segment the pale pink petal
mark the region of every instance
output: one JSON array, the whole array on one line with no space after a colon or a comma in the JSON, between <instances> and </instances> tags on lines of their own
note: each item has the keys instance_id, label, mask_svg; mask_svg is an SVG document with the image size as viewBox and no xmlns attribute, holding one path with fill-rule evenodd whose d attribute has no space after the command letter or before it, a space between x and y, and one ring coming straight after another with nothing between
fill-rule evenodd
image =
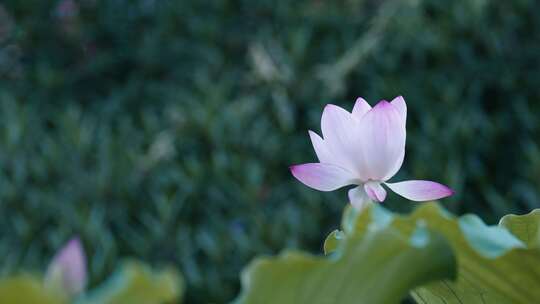
<instances>
[{"instance_id":1,"label":"pale pink petal","mask_svg":"<svg viewBox=\"0 0 540 304\"><path fill-rule=\"evenodd\" d=\"M370 199L363 187L359 186L349 190L348 193L349 200L353 207L358 210L362 210L364 208L370 203Z\"/></svg>"},{"instance_id":2,"label":"pale pink petal","mask_svg":"<svg viewBox=\"0 0 540 304\"><path fill-rule=\"evenodd\" d=\"M306 185L317 190L324 191L332 191L347 185L353 184L356 182L353 174L347 170L335 165L318 163L308 163L299 165L291 166L290 169L293 176Z\"/></svg>"},{"instance_id":3,"label":"pale pink petal","mask_svg":"<svg viewBox=\"0 0 540 304\"><path fill-rule=\"evenodd\" d=\"M371 110L372 107L368 104L366 100L361 97L358 97L353 108L352 113L353 117L359 119L370 110Z\"/></svg>"},{"instance_id":4,"label":"pale pink petal","mask_svg":"<svg viewBox=\"0 0 540 304\"><path fill-rule=\"evenodd\" d=\"M404 99L402 96L398 96L391 101L391 103L398 111L403 121L404 126L406 122L407 112L407 107ZM399 158L399 159L394 165L393 169L389 171L389 172L382 180L384 181L389 179L395 175L398 172L402 165L404 160L405 154L405 149L403 149L402 154Z\"/></svg>"},{"instance_id":5,"label":"pale pink petal","mask_svg":"<svg viewBox=\"0 0 540 304\"><path fill-rule=\"evenodd\" d=\"M310 138L315 151L318 158L321 163L326 163L331 164L333 163L333 159L330 152L327 147L325 142L324 141L319 135L314 132L310 130L309 133Z\"/></svg>"},{"instance_id":6,"label":"pale pink petal","mask_svg":"<svg viewBox=\"0 0 540 304\"><path fill-rule=\"evenodd\" d=\"M399 168L404 156L406 133L405 126L402 121L399 111L393 105L386 101L381 101L371 110L362 117L358 129L356 146L360 147L360 153L357 154L357 159L360 163L360 174L364 180L376 180L383 181L389 178L395 174Z\"/></svg>"},{"instance_id":7,"label":"pale pink petal","mask_svg":"<svg viewBox=\"0 0 540 304\"><path fill-rule=\"evenodd\" d=\"M86 269L86 257L80 241L78 238L74 238L67 243L55 256L52 260L47 270L45 281L51 284L57 284L53 281L59 280L60 287L70 296L76 295L82 292L85 287L87 278Z\"/></svg>"},{"instance_id":8,"label":"pale pink petal","mask_svg":"<svg viewBox=\"0 0 540 304\"><path fill-rule=\"evenodd\" d=\"M373 200L377 202L383 202L385 199L387 194L385 189L382 187L380 183L376 182L369 182L365 184L364 185L364 189L368 196Z\"/></svg>"},{"instance_id":9,"label":"pale pink petal","mask_svg":"<svg viewBox=\"0 0 540 304\"><path fill-rule=\"evenodd\" d=\"M357 162L358 148L354 141L357 136L356 131L358 123L349 112L335 105L329 104L325 108L322 115L321 126L324 141L333 158L333 163L356 173L358 166Z\"/></svg>"},{"instance_id":10,"label":"pale pink petal","mask_svg":"<svg viewBox=\"0 0 540 304\"><path fill-rule=\"evenodd\" d=\"M401 156L399 157L397 162L394 165L391 170L389 170L387 175L385 175L381 181L385 181L388 180L396 174L400 169L404 161L405 153L405 149L403 149L402 152Z\"/></svg>"},{"instance_id":11,"label":"pale pink petal","mask_svg":"<svg viewBox=\"0 0 540 304\"><path fill-rule=\"evenodd\" d=\"M391 104L397 109L400 114L400 115L402 118L403 124L407 123L406 122L407 114L407 107L404 99L402 96L398 96L391 101Z\"/></svg>"},{"instance_id":12,"label":"pale pink petal","mask_svg":"<svg viewBox=\"0 0 540 304\"><path fill-rule=\"evenodd\" d=\"M411 181L406 181L394 183L385 183L392 191L410 200L417 201L426 201L435 200L450 196L454 193L450 188L446 186L432 181L418 180L409 180Z\"/></svg>"}]
</instances>

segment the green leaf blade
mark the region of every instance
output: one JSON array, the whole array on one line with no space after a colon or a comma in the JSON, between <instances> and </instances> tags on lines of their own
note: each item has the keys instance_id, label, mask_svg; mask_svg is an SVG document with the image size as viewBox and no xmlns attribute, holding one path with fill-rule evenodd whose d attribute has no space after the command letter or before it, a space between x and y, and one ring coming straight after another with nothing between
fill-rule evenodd
<instances>
[{"instance_id":1,"label":"green leaf blade","mask_svg":"<svg viewBox=\"0 0 540 304\"><path fill-rule=\"evenodd\" d=\"M20 275L17 276L6 278L0 280L0 303L5 304L37 303L44 304L67 304L68 302L67 298L61 293L54 289L46 288L41 279L30 275Z\"/></svg>"},{"instance_id":2,"label":"green leaf blade","mask_svg":"<svg viewBox=\"0 0 540 304\"><path fill-rule=\"evenodd\" d=\"M179 273L170 268L159 271L153 271L147 266L139 262L133 261L128 261L123 264L116 273L100 287L76 303L79 304L121 304L125 303L136 304L151 304L180 303L182 292L183 294L183 280Z\"/></svg>"},{"instance_id":3,"label":"green leaf blade","mask_svg":"<svg viewBox=\"0 0 540 304\"><path fill-rule=\"evenodd\" d=\"M513 214L504 216L499 223L499 225L507 229L525 243L529 247L540 248L540 209L536 209L525 215L513 215Z\"/></svg>"},{"instance_id":4,"label":"green leaf blade","mask_svg":"<svg viewBox=\"0 0 540 304\"><path fill-rule=\"evenodd\" d=\"M243 292L236 302L238 304L293 303L297 304L358 303L360 298L365 303L397 303L414 287L431 281L455 277L455 259L447 242L439 235L421 227L410 233L405 234L393 228L389 227L384 229L371 229L365 235L361 234L348 237L335 253L326 257L314 256L296 252L286 252L275 258L261 258L254 261L242 275Z\"/></svg>"}]
</instances>

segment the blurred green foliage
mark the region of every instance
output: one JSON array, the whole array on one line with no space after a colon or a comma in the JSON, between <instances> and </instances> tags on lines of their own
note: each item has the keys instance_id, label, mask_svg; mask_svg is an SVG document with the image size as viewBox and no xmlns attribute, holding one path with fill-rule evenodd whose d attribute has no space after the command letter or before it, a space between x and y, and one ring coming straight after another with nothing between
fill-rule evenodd
<instances>
[{"instance_id":1,"label":"blurred green foliage","mask_svg":"<svg viewBox=\"0 0 540 304\"><path fill-rule=\"evenodd\" d=\"M454 212L477 212L490 223L505 213L525 211L539 206L540 162L540 55L540 19L536 17L540 2L533 0L499 1L479 0L345 1L290 0L281 1L65 0L3 0L0 9L0 251L2 273L10 273L20 268L43 269L51 253L73 234L79 233L89 254L93 285L108 275L120 257L135 256L155 264L176 263L186 278L188 303L224 302L237 295L239 270L256 254L273 253L284 247L302 248L320 252L321 239L338 224L340 212L346 202L346 192L320 193L298 184L289 174L287 165L315 160L306 130L318 128L323 105L332 102L350 109L358 94L373 102L403 94L409 106L407 157L399 177L433 179L450 185L458 193L443 203ZM413 204L390 195L388 205L395 210L405 210Z\"/></svg>"},{"instance_id":2,"label":"blurred green foliage","mask_svg":"<svg viewBox=\"0 0 540 304\"><path fill-rule=\"evenodd\" d=\"M165 269L155 270L140 262L135 260L123 262L116 272L95 290L88 292L74 301L76 304L122 304L126 303L139 304L154 304L175 303L180 304L182 300L183 290L183 281L182 277L174 268L170 267Z\"/></svg>"},{"instance_id":3,"label":"blurred green foliage","mask_svg":"<svg viewBox=\"0 0 540 304\"><path fill-rule=\"evenodd\" d=\"M170 267L164 269L154 270L143 263L134 260L120 262L118 269L106 280L96 288L76 295L67 293L62 284L55 286L48 285L48 278L33 274L20 274L0 279L0 301L4 304L32 304L36 303L51 304L65 304L69 303L86 304L149 304L182 303L183 280L181 275L174 269Z\"/></svg>"}]
</instances>

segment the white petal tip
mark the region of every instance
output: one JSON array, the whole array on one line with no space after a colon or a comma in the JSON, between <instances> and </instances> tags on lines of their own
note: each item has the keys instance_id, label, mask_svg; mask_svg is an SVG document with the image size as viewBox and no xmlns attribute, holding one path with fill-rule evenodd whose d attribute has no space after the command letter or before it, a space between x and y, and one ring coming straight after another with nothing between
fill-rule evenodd
<instances>
[{"instance_id":1,"label":"white petal tip","mask_svg":"<svg viewBox=\"0 0 540 304\"><path fill-rule=\"evenodd\" d=\"M372 108L369 104L364 98L360 97L358 97L355 102L352 112L353 117L356 117L356 119L362 119L360 118L372 109Z\"/></svg>"},{"instance_id":2,"label":"white petal tip","mask_svg":"<svg viewBox=\"0 0 540 304\"><path fill-rule=\"evenodd\" d=\"M362 110L364 113L368 111L371 107L367 101L363 98L362 97L358 97L355 102L355 104L353 108L353 113L355 109L358 110Z\"/></svg>"},{"instance_id":3,"label":"white petal tip","mask_svg":"<svg viewBox=\"0 0 540 304\"><path fill-rule=\"evenodd\" d=\"M329 110L338 106L335 105L333 104L326 104L324 107L323 111Z\"/></svg>"}]
</instances>

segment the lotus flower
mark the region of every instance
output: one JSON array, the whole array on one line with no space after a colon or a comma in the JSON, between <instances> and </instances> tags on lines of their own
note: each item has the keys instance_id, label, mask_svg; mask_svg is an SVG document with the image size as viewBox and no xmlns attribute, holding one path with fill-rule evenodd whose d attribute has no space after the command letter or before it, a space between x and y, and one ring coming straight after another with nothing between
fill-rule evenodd
<instances>
[{"instance_id":1,"label":"lotus flower","mask_svg":"<svg viewBox=\"0 0 540 304\"><path fill-rule=\"evenodd\" d=\"M58 252L52 260L47 270L45 281L48 286L60 289L68 296L72 297L84 291L86 283L86 257L80 241L78 238L73 238Z\"/></svg>"},{"instance_id":2,"label":"lotus flower","mask_svg":"<svg viewBox=\"0 0 540 304\"><path fill-rule=\"evenodd\" d=\"M393 183L388 182L399 170L404 160L406 135L406 122L407 110L405 100L400 95L390 102L383 100L376 104L373 108L362 98L358 98L351 113L338 106L330 104L325 107L321 121L323 139L313 131L308 131L317 156L320 162L295 165L290 167L293 176L306 185L319 191L332 191L348 185L358 185L347 192L350 202L356 209L362 209L370 201L383 202L387 194L384 185L394 192L410 200L417 201L428 201L442 198L452 195L453 191L446 186L435 182L422 180L412 180Z\"/></svg>"}]
</instances>

